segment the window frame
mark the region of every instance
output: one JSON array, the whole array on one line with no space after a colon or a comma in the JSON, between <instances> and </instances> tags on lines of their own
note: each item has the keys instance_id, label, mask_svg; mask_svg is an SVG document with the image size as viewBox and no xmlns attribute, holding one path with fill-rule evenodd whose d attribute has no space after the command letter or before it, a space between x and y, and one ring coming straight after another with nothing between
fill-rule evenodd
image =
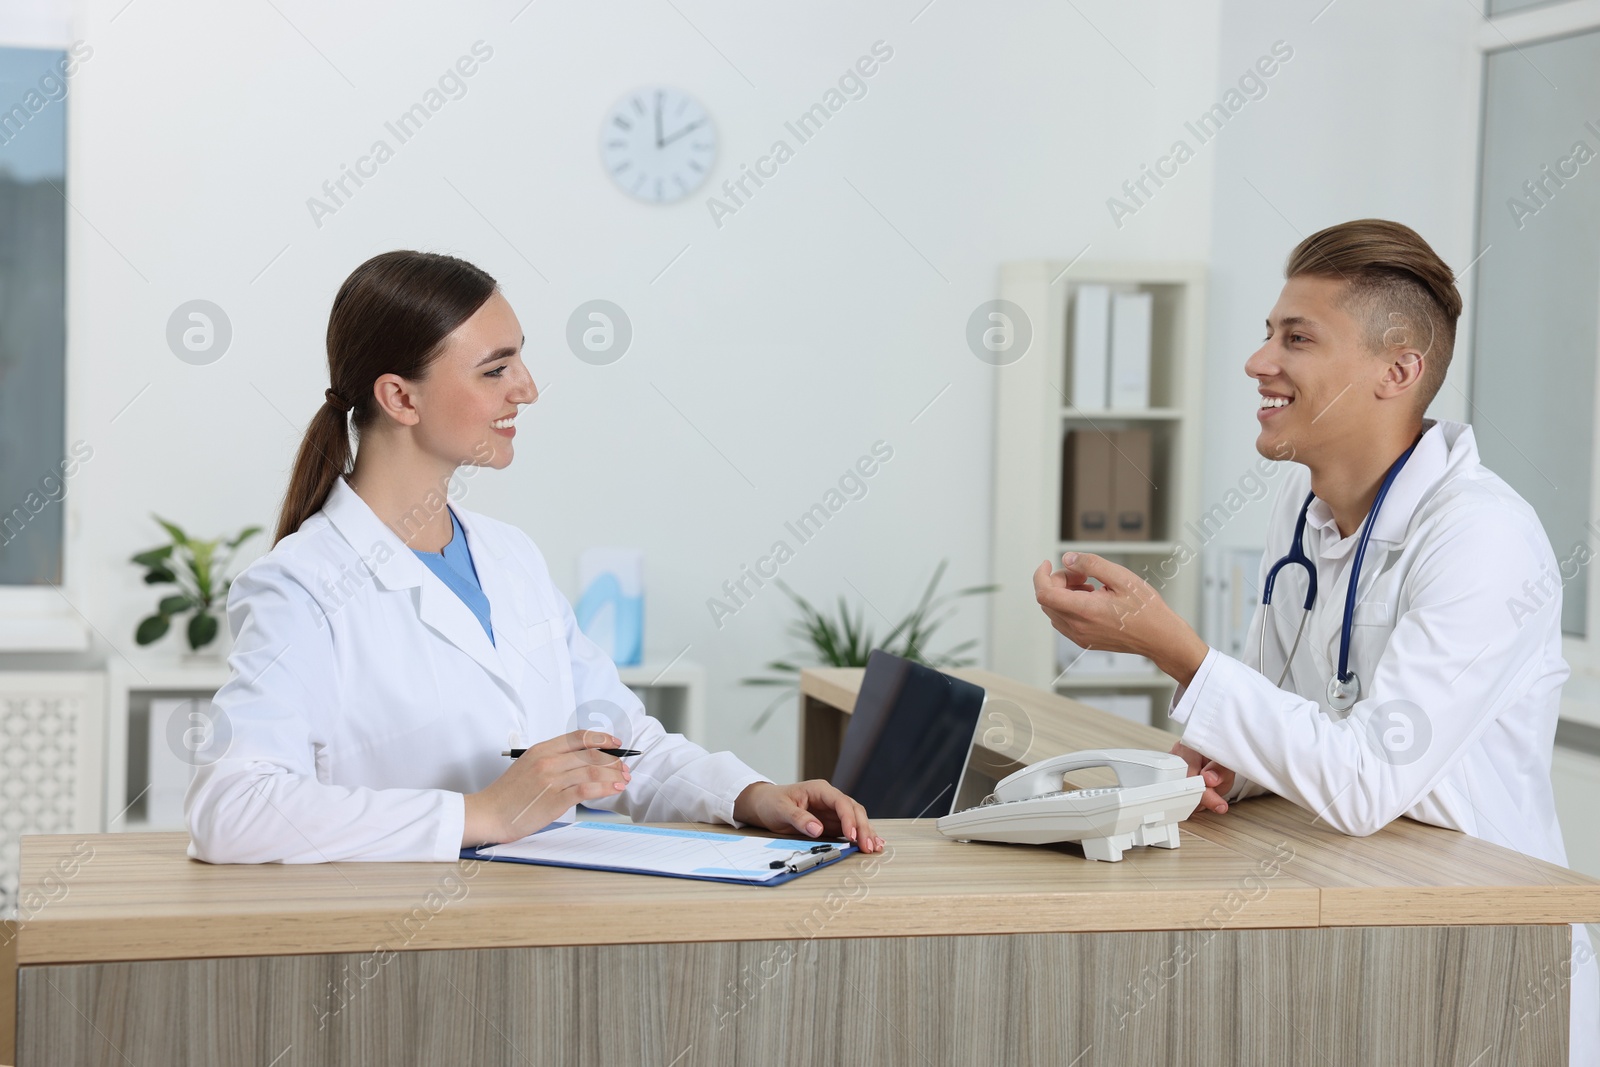
<instances>
[{"instance_id":1,"label":"window frame","mask_svg":"<svg viewBox=\"0 0 1600 1067\"><path fill-rule=\"evenodd\" d=\"M91 650L90 631L98 632L80 607L83 602L78 532L83 528L75 494L70 488L55 506L63 507L61 583L38 585L0 585L0 653L83 652ZM55 3L34 10L14 13L0 23L0 47L68 51L74 40L74 17L64 4ZM63 361L65 407L62 445L64 452L81 437L79 391L75 373L71 316L75 258L72 251L80 241L78 220L72 211L66 213L65 341ZM74 107L66 107L68 184L72 181L71 167L74 157Z\"/></svg>"},{"instance_id":2,"label":"window frame","mask_svg":"<svg viewBox=\"0 0 1600 1067\"><path fill-rule=\"evenodd\" d=\"M1475 244L1481 244L1484 127L1487 116L1487 64L1492 55L1531 45L1600 31L1600 0L1562 0L1493 17L1484 17L1476 39L1477 54L1475 94L1478 110L1474 212ZM1581 572L1587 594L1584 637L1562 635L1563 654L1573 672L1563 695L1563 716L1600 725L1600 544L1590 545L1596 556ZM1600 529L1600 431L1595 430L1600 417L1600 374L1597 378L1592 405L1590 437L1591 471L1589 519L1591 529ZM1475 348L1468 347L1474 358L1467 361L1469 368L1476 358ZM1600 309L1600 293L1596 293L1596 305Z\"/></svg>"}]
</instances>

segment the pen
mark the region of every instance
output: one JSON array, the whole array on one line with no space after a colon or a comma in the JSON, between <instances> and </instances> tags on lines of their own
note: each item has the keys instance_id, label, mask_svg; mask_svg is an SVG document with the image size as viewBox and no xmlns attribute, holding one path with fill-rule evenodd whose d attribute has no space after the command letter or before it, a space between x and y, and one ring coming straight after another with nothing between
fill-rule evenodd
<instances>
[{"instance_id":1,"label":"pen","mask_svg":"<svg viewBox=\"0 0 1600 1067\"><path fill-rule=\"evenodd\" d=\"M641 750L637 750L622 748L602 748L597 751L616 757L622 757L635 756L641 754ZM520 758L527 749L523 748L513 748L502 752L502 756L513 758Z\"/></svg>"}]
</instances>

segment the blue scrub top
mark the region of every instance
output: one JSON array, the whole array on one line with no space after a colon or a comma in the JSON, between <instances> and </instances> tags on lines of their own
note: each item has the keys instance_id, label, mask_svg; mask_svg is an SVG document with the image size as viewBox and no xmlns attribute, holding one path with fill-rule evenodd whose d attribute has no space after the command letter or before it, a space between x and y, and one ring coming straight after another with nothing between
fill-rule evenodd
<instances>
[{"instance_id":1,"label":"blue scrub top","mask_svg":"<svg viewBox=\"0 0 1600 1067\"><path fill-rule=\"evenodd\" d=\"M494 636L490 621L490 603L481 588L464 531L453 510L448 508L451 517L452 529L451 539L440 553L411 549L472 611L494 644Z\"/></svg>"}]
</instances>

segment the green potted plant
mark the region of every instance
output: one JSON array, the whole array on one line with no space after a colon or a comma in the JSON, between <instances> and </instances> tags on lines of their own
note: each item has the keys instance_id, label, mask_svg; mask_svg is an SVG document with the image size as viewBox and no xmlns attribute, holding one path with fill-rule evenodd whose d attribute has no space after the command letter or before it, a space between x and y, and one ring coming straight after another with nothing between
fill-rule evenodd
<instances>
[{"instance_id":1,"label":"green potted plant","mask_svg":"<svg viewBox=\"0 0 1600 1067\"><path fill-rule=\"evenodd\" d=\"M880 641L866 622L864 606L853 610L844 596L840 594L837 618L829 617L778 579L774 582L797 607L801 616L789 624L788 633L806 642L817 659L816 664L799 664L785 660L770 661L766 667L780 675L742 678L743 684L755 686L781 686L790 691L797 686L799 673L804 666L864 667L872 650L881 649L910 660L940 669L973 665L977 660L961 655L978 643L970 639L940 653L929 652L928 640L956 612L952 601L995 592L1000 586L993 584L969 587L938 595L937 589L949 561L941 559L916 606L890 628ZM773 700L760 714L750 728L754 732L762 727L787 695L787 691Z\"/></svg>"},{"instance_id":2,"label":"green potted plant","mask_svg":"<svg viewBox=\"0 0 1600 1067\"><path fill-rule=\"evenodd\" d=\"M169 543L132 555L131 561L146 569L143 581L149 585L175 584L179 591L162 597L155 612L141 620L136 628L135 639L139 646L150 645L165 635L176 617L193 611L185 628L190 649L198 652L215 639L219 628L216 606L225 606L231 579L225 571L241 544L262 530L259 526L248 526L230 539L202 540L191 538L176 524L152 515L171 537Z\"/></svg>"}]
</instances>

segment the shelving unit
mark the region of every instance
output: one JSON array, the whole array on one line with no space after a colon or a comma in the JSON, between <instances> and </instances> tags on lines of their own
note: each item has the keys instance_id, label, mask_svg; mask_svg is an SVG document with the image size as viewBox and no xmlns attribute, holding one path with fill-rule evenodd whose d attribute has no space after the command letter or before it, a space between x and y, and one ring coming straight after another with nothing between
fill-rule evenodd
<instances>
[{"instance_id":1,"label":"shelving unit","mask_svg":"<svg viewBox=\"0 0 1600 1067\"><path fill-rule=\"evenodd\" d=\"M693 662L680 660L665 665L648 663L618 669L620 680L639 696L648 714L662 722L667 731L680 733L689 739L703 745L706 741L705 704L706 681L703 667Z\"/></svg>"},{"instance_id":2,"label":"shelving unit","mask_svg":"<svg viewBox=\"0 0 1600 1067\"><path fill-rule=\"evenodd\" d=\"M152 700L167 698L203 701L211 699L230 676L226 663L220 656L151 655L131 661L116 656L107 664L107 723L105 813L105 832L138 832L161 829L181 829L181 826L152 826L145 816L144 799L149 780L148 724Z\"/></svg>"},{"instance_id":3,"label":"shelving unit","mask_svg":"<svg viewBox=\"0 0 1600 1067\"><path fill-rule=\"evenodd\" d=\"M1061 692L1080 691L1147 691L1153 689L1171 689L1173 685L1171 679L1157 671L1145 673L1120 672L1069 671L1055 687Z\"/></svg>"},{"instance_id":4,"label":"shelving unit","mask_svg":"<svg viewBox=\"0 0 1600 1067\"><path fill-rule=\"evenodd\" d=\"M1065 693L1112 692L1151 693L1155 726L1163 726L1174 683L1164 675L1060 670L1055 657L1056 632L1045 621L1033 596L1029 576L1046 557L1056 562L1067 551L1087 551L1113 560L1145 576L1177 612L1197 627L1200 621L1201 545L1184 539L1184 522L1201 514L1199 497L1205 274L1199 265L1030 261L1003 265L999 296L1020 306L1032 322L1034 343L1020 360L997 369L995 479L992 550L993 576L1003 587L991 606L990 661L995 672ZM1063 435L1070 429L1112 430L1136 426L1152 429L1151 541L1066 541L1060 534ZM1104 284L1118 290L1144 290L1153 295L1150 407L1136 410L1081 410L1072 404L1069 316L1073 291L1080 284Z\"/></svg>"}]
</instances>

